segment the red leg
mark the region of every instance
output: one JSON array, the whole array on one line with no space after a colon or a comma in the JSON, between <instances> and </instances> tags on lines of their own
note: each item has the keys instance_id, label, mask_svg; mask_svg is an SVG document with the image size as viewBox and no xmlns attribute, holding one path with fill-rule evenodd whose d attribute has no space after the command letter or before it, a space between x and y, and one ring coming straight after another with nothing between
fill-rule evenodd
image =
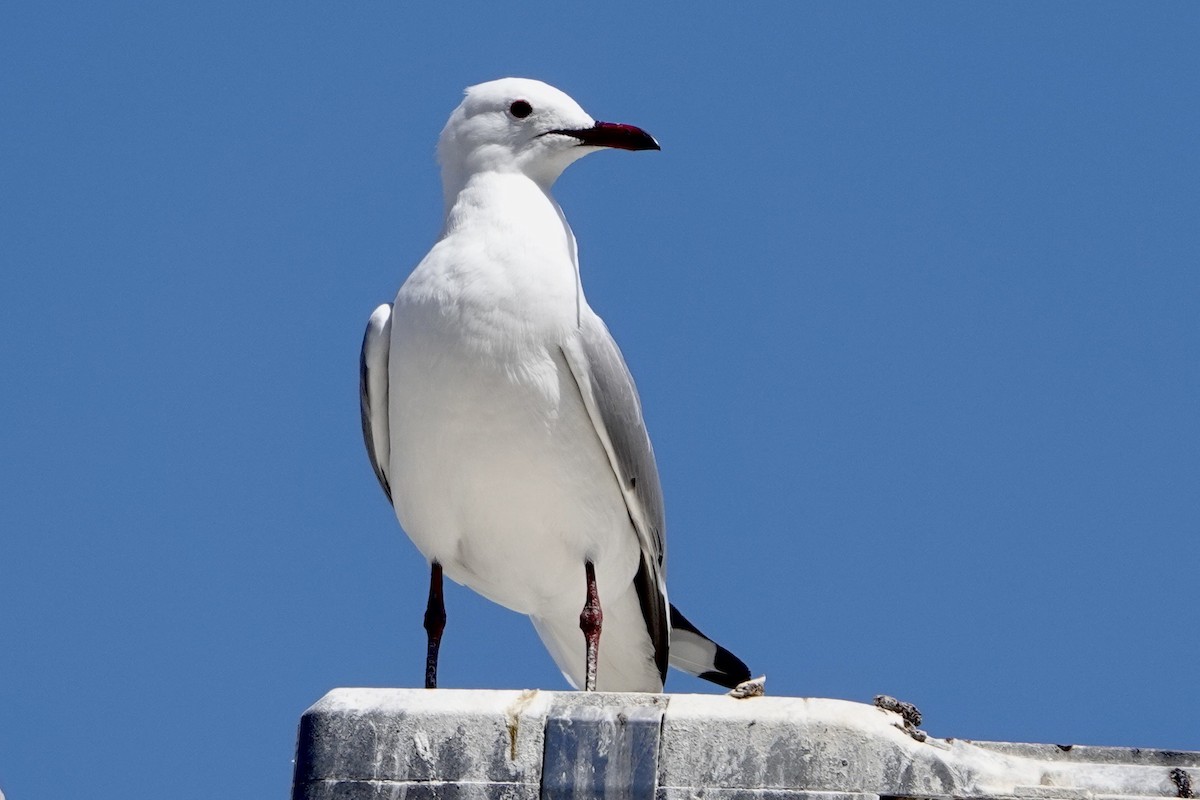
<instances>
[{"instance_id":1,"label":"red leg","mask_svg":"<svg viewBox=\"0 0 1200 800\"><path fill-rule=\"evenodd\" d=\"M598 596L594 566L591 561L585 561L587 588L587 598L580 616L580 627L586 639L586 662L585 691L596 691L598 652L603 616Z\"/></svg>"},{"instance_id":2,"label":"red leg","mask_svg":"<svg viewBox=\"0 0 1200 800\"><path fill-rule=\"evenodd\" d=\"M426 667L425 688L432 689L437 687L437 669L439 648L446 621L442 584L442 566L434 560L431 567L430 586L427 607L424 618L424 625L428 638Z\"/></svg>"}]
</instances>

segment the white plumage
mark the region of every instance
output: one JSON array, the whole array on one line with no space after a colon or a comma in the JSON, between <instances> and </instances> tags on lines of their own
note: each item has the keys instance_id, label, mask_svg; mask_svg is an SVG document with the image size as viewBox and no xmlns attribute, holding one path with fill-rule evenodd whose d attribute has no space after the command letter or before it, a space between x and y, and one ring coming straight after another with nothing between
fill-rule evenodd
<instances>
[{"instance_id":1,"label":"white plumage","mask_svg":"<svg viewBox=\"0 0 1200 800\"><path fill-rule=\"evenodd\" d=\"M603 615L597 689L661 692L673 622L690 643L687 669L729 686L750 676L740 661L702 636L668 605L663 572L663 508L657 472L633 381L609 331L588 305L582 289L575 238L549 188L570 162L600 148L659 149L653 139L636 127L596 122L567 95L541 82L509 78L471 87L438 141L446 205L446 222L438 242L404 283L392 305L379 307L369 322L362 353L363 427L372 463L405 531L425 557L454 580L515 611L528 615L563 673L576 687L584 685L585 638L579 624L586 588L584 564L593 562ZM712 654L698 665L696 653Z\"/></svg>"}]
</instances>

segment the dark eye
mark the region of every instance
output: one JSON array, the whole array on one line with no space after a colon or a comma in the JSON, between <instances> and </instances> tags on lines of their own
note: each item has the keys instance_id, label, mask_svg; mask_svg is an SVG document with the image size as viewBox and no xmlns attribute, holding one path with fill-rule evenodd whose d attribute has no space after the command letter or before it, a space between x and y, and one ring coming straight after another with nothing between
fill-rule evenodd
<instances>
[{"instance_id":1,"label":"dark eye","mask_svg":"<svg viewBox=\"0 0 1200 800\"><path fill-rule=\"evenodd\" d=\"M533 110L532 106L525 100L517 100L512 103L509 110L512 115L517 118L522 119L530 115Z\"/></svg>"}]
</instances>

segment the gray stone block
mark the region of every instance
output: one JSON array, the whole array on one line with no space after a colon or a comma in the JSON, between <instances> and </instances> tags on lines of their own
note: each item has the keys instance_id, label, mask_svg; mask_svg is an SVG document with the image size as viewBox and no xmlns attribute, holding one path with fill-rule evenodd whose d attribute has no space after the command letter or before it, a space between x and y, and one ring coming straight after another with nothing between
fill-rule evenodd
<instances>
[{"instance_id":1,"label":"gray stone block","mask_svg":"<svg viewBox=\"0 0 1200 800\"><path fill-rule=\"evenodd\" d=\"M544 745L541 796L545 800L589 800L603 798L618 800L655 800L659 743L666 698L660 695L610 695L562 694L557 697L547 719Z\"/></svg>"},{"instance_id":2,"label":"gray stone block","mask_svg":"<svg viewBox=\"0 0 1200 800\"><path fill-rule=\"evenodd\" d=\"M839 700L765 697L736 700L725 696L434 690L336 689L307 711L300 724L293 800L357 800L361 798L519 798L523 800L573 798L756 800L985 800L1105 800L1184 797L1200 783L1200 754L1158 750L977 742L919 734L895 712Z\"/></svg>"},{"instance_id":3,"label":"gray stone block","mask_svg":"<svg viewBox=\"0 0 1200 800\"><path fill-rule=\"evenodd\" d=\"M300 727L293 794L294 800L319 800L396 797L417 798L518 798L536 800L540 794L544 724L553 697L550 693L505 691L334 689L304 714Z\"/></svg>"}]
</instances>

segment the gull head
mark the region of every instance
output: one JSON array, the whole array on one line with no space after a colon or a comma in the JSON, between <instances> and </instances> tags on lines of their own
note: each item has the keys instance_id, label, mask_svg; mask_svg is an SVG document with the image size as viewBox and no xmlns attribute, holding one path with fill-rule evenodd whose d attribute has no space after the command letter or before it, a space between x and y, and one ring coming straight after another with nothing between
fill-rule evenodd
<instances>
[{"instance_id":1,"label":"gull head","mask_svg":"<svg viewBox=\"0 0 1200 800\"><path fill-rule=\"evenodd\" d=\"M639 128L629 125L596 121L565 93L540 81L520 78L504 78L467 88L464 100L451 115L439 138L438 155L443 171L443 180L448 194L462 187L472 175L482 172L520 173L548 189L567 166L582 156L602 148L633 150L659 150L659 146L653 137Z\"/></svg>"}]
</instances>

